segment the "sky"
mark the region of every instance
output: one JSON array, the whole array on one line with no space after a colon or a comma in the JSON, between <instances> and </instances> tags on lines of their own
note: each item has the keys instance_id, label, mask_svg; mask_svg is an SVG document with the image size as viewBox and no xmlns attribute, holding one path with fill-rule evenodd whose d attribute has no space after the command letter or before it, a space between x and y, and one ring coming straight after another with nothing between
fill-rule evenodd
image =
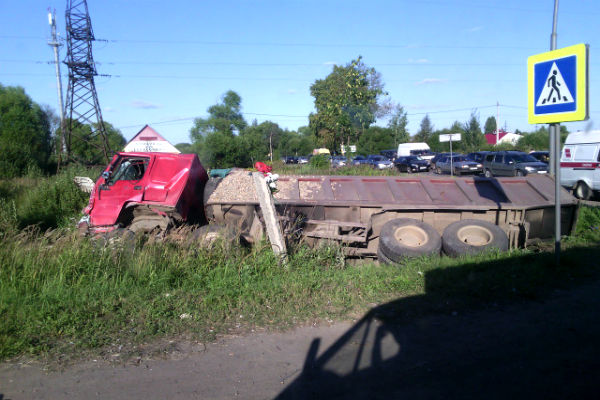
<instances>
[{"instance_id":1,"label":"sky","mask_svg":"<svg viewBox=\"0 0 600 400\"><path fill-rule=\"evenodd\" d=\"M314 99L310 94L310 85L331 73L334 64L344 65L361 55L367 67L373 67L380 73L390 101L403 106L408 115L410 133L415 135L424 116L428 114L435 129L448 128L454 121L467 122L473 110L478 113L482 127L488 117L499 115L500 125L508 130L531 131L537 127L527 122L527 57L550 50L554 0L395 0L391 1L267 0L260 1L116 0L87 0L95 39L93 54L99 75L95 81L103 118L121 130L126 139L130 139L147 123L173 143L190 142L189 134L194 118L207 116L207 109L220 101L223 94L231 89L242 97L242 111L247 122L270 120L291 131L308 124L308 115L314 111ZM50 34L47 16L48 9L56 10L58 33L65 39L65 0L0 0L0 85L21 86L35 102L59 109L53 52L47 44ZM595 79L600 71L596 50L600 36L600 0L561 0L559 6L557 33L557 48L583 43L590 44L589 89L590 118L586 121L566 123L568 130L600 129L600 96ZM66 66L62 64L63 94L67 88ZM60 48L60 60L66 59L65 45ZM381 118L376 125L386 126L387 121Z\"/></svg>"}]
</instances>

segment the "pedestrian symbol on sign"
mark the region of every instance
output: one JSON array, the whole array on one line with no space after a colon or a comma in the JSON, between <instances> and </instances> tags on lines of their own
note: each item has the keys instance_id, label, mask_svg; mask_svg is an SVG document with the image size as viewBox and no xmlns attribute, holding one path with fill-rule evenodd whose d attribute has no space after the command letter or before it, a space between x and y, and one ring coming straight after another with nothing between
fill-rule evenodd
<instances>
[{"instance_id":1,"label":"pedestrian symbol on sign","mask_svg":"<svg viewBox=\"0 0 600 400\"><path fill-rule=\"evenodd\" d=\"M554 62L551 67L545 82L545 84L536 103L536 107L547 105L556 105L560 104L573 103L574 100L562 75L555 62Z\"/></svg>"}]
</instances>

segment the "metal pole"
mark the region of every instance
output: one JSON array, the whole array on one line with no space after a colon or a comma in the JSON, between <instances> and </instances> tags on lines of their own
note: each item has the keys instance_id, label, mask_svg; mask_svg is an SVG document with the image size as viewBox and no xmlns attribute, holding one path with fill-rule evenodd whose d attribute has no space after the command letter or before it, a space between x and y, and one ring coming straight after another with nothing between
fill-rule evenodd
<instances>
[{"instance_id":1,"label":"metal pole","mask_svg":"<svg viewBox=\"0 0 600 400\"><path fill-rule=\"evenodd\" d=\"M48 43L53 48L54 54L54 59L57 81L57 88L60 113L60 135L59 146L57 150L58 159L57 166L57 170L59 170L61 165L65 141L65 124L62 88L62 83L60 71L59 52L58 50L60 43L57 37L56 28L56 23L55 14L49 11L48 15L52 38Z\"/></svg>"},{"instance_id":2,"label":"metal pole","mask_svg":"<svg viewBox=\"0 0 600 400\"><path fill-rule=\"evenodd\" d=\"M561 220L560 181L560 153L561 149L560 142L560 133L559 124L551 124L549 132L551 163L550 173L554 175L555 183L555 264L560 266L561 236ZM555 50L557 45L557 28L558 6L559 0L554 0L554 6L553 25L551 37L551 46L550 50Z\"/></svg>"},{"instance_id":3,"label":"metal pole","mask_svg":"<svg viewBox=\"0 0 600 400\"><path fill-rule=\"evenodd\" d=\"M450 161L451 169L450 167L451 176L453 176L453 161L452 144L452 134L449 135L450 139L449 141L450 143Z\"/></svg>"}]
</instances>

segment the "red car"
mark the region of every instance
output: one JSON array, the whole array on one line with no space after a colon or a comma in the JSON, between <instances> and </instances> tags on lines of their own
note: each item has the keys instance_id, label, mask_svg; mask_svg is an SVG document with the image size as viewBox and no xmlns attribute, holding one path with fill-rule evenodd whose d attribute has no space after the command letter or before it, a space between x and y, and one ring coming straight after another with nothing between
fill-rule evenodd
<instances>
[{"instance_id":1,"label":"red car","mask_svg":"<svg viewBox=\"0 0 600 400\"><path fill-rule=\"evenodd\" d=\"M117 153L96 183L87 206L84 210L84 216L79 223L80 229L87 229L93 233L110 231L118 227L127 227L134 232L140 230L149 231L155 228L165 229L184 221L204 219L203 200L204 185L209 179L196 154L148 153Z\"/></svg>"}]
</instances>

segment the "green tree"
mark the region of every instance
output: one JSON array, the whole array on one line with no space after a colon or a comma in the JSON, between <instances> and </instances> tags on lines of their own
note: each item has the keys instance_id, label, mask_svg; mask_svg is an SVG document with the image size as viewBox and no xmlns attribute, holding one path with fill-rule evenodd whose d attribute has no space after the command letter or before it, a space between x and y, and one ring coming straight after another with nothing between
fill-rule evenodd
<instances>
[{"instance_id":1,"label":"green tree","mask_svg":"<svg viewBox=\"0 0 600 400\"><path fill-rule=\"evenodd\" d=\"M482 133L494 133L496 130L497 125L496 118L493 116L491 116L487 118L485 123L484 126L484 132Z\"/></svg>"},{"instance_id":2,"label":"green tree","mask_svg":"<svg viewBox=\"0 0 600 400\"><path fill-rule=\"evenodd\" d=\"M463 128L464 132L464 136L462 140L463 144L463 150L466 152L476 151L481 149L485 141L485 138L481 131L481 129L477 112L474 110L471 114L469 121L465 123Z\"/></svg>"},{"instance_id":3,"label":"green tree","mask_svg":"<svg viewBox=\"0 0 600 400\"><path fill-rule=\"evenodd\" d=\"M103 147L103 139L96 128L94 134L90 126L74 121L71 139L70 153L71 157L77 161L91 165L102 165L106 163ZM112 124L104 121L104 126L107 137L108 146L113 152L122 151L126 143L126 141L119 130L115 128Z\"/></svg>"},{"instance_id":4,"label":"green tree","mask_svg":"<svg viewBox=\"0 0 600 400\"><path fill-rule=\"evenodd\" d=\"M423 118L420 124L420 129L414 137L414 142L426 142L430 141L433 131L433 126L429 117L427 113Z\"/></svg>"},{"instance_id":5,"label":"green tree","mask_svg":"<svg viewBox=\"0 0 600 400\"><path fill-rule=\"evenodd\" d=\"M382 150L394 148L394 143L392 133L390 128L387 128L375 126L371 126L359 139L357 149L359 154L377 154Z\"/></svg>"},{"instance_id":6,"label":"green tree","mask_svg":"<svg viewBox=\"0 0 600 400\"><path fill-rule=\"evenodd\" d=\"M402 106L399 104L394 107L392 115L388 124L388 126L391 130L394 145L396 148L399 143L405 143L410 141L410 135L407 129L408 122L407 115Z\"/></svg>"},{"instance_id":7,"label":"green tree","mask_svg":"<svg viewBox=\"0 0 600 400\"><path fill-rule=\"evenodd\" d=\"M241 97L235 92L230 90L223 95L221 102L208 108L208 118L195 118L193 126L190 131L190 136L193 141L197 141L200 136L205 136L211 133L218 132L230 135L241 132L246 128L247 124L241 112Z\"/></svg>"},{"instance_id":8,"label":"green tree","mask_svg":"<svg viewBox=\"0 0 600 400\"><path fill-rule=\"evenodd\" d=\"M0 148L2 152L0 159L0 178L19 176L27 172L28 167L32 166L42 169L46 168L50 154L52 142L49 117L38 104L34 102L25 92L23 88L0 85Z\"/></svg>"},{"instance_id":9,"label":"green tree","mask_svg":"<svg viewBox=\"0 0 600 400\"><path fill-rule=\"evenodd\" d=\"M315 101L316 113L311 113L309 117L309 125L317 140L317 144L328 148L332 151L339 149L341 144L349 144L358 140L361 134L387 109L384 98L387 94L384 90L380 75L374 68L367 67L360 56L344 66L334 66L333 70L326 78L315 81L310 89Z\"/></svg>"}]
</instances>

